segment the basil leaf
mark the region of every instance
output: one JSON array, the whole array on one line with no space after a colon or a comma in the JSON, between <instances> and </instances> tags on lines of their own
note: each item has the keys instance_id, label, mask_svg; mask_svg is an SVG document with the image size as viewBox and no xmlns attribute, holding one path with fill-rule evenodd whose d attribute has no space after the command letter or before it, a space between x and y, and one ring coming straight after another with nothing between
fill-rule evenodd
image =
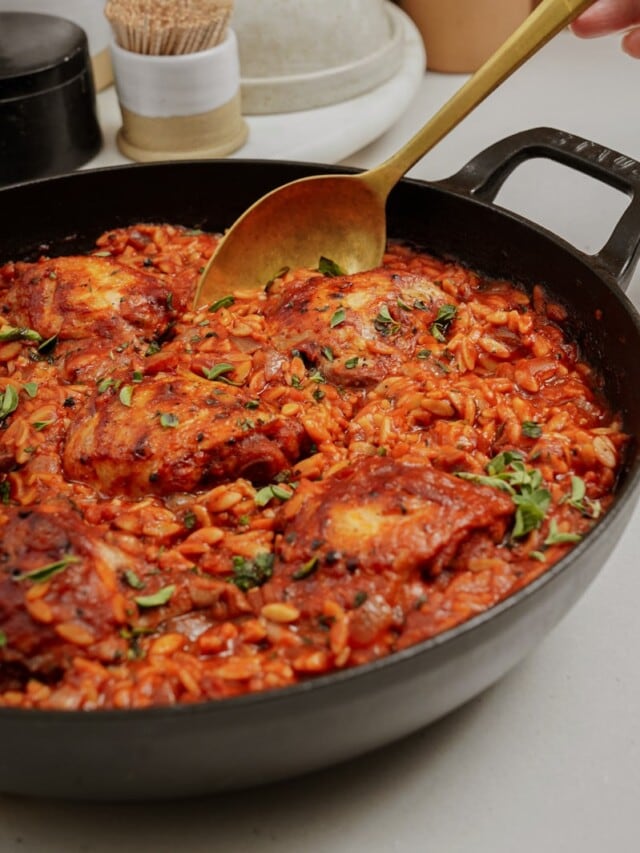
<instances>
[{"instance_id":1,"label":"basil leaf","mask_svg":"<svg viewBox=\"0 0 640 853\"><path fill-rule=\"evenodd\" d=\"M42 336L35 330L23 327L13 327L9 326L0 331L0 342L9 342L19 340L24 340L36 342L42 342Z\"/></svg>"},{"instance_id":2,"label":"basil leaf","mask_svg":"<svg viewBox=\"0 0 640 853\"><path fill-rule=\"evenodd\" d=\"M209 312L216 312L222 308L231 307L235 302L235 297L231 295L226 296L221 298L211 304L209 308Z\"/></svg>"},{"instance_id":3,"label":"basil leaf","mask_svg":"<svg viewBox=\"0 0 640 853\"><path fill-rule=\"evenodd\" d=\"M346 274L337 263L330 259L323 256L321 256L319 261L318 270L321 273L329 277L334 277L341 276Z\"/></svg>"},{"instance_id":4,"label":"basil leaf","mask_svg":"<svg viewBox=\"0 0 640 853\"><path fill-rule=\"evenodd\" d=\"M232 561L234 577L230 581L244 591L263 584L272 577L273 570L273 566L275 559L274 555L268 552L264 552L257 555L253 560L240 556L234 556Z\"/></svg>"},{"instance_id":5,"label":"basil leaf","mask_svg":"<svg viewBox=\"0 0 640 853\"><path fill-rule=\"evenodd\" d=\"M549 531L547 537L544 541L544 545L548 546L557 544L572 543L578 542L583 538L579 533L562 532L558 531L556 520L552 519L549 526Z\"/></svg>"},{"instance_id":6,"label":"basil leaf","mask_svg":"<svg viewBox=\"0 0 640 853\"><path fill-rule=\"evenodd\" d=\"M80 562L79 558L73 555L68 555L60 560L21 574L13 579L18 582L26 580L30 580L36 583L45 582L55 575L67 569L70 565Z\"/></svg>"},{"instance_id":7,"label":"basil leaf","mask_svg":"<svg viewBox=\"0 0 640 853\"><path fill-rule=\"evenodd\" d=\"M334 328L344 322L346 318L346 313L345 308L341 307L336 310L332 317L330 321L330 327Z\"/></svg>"},{"instance_id":8,"label":"basil leaf","mask_svg":"<svg viewBox=\"0 0 640 853\"><path fill-rule=\"evenodd\" d=\"M374 326L377 331L384 335L389 335L397 333L401 327L390 314L388 306L386 304L381 307L378 314L374 320Z\"/></svg>"},{"instance_id":9,"label":"basil leaf","mask_svg":"<svg viewBox=\"0 0 640 853\"><path fill-rule=\"evenodd\" d=\"M448 304L441 306L435 319L430 328L430 332L436 340L442 342L446 341L445 335L454 319L457 312L456 306Z\"/></svg>"},{"instance_id":10,"label":"basil leaf","mask_svg":"<svg viewBox=\"0 0 640 853\"><path fill-rule=\"evenodd\" d=\"M278 498L282 500L289 500L292 496L292 492L277 484L273 484L262 488L257 492L254 501L257 506L262 507L266 506L273 498Z\"/></svg>"},{"instance_id":11,"label":"basil leaf","mask_svg":"<svg viewBox=\"0 0 640 853\"><path fill-rule=\"evenodd\" d=\"M19 402L17 389L12 385L7 385L3 393L0 397L0 422L10 414L16 410Z\"/></svg>"},{"instance_id":12,"label":"basil leaf","mask_svg":"<svg viewBox=\"0 0 640 853\"><path fill-rule=\"evenodd\" d=\"M601 501L597 500L592 500L586 494L586 485L581 477L571 476L571 490L570 494L565 496L561 502L566 502L586 517L597 519L600 515L602 511Z\"/></svg>"},{"instance_id":13,"label":"basil leaf","mask_svg":"<svg viewBox=\"0 0 640 853\"><path fill-rule=\"evenodd\" d=\"M346 360L345 361L345 367L348 369L352 369L357 367L359 362L359 358L357 357L352 357Z\"/></svg>"},{"instance_id":14,"label":"basil leaf","mask_svg":"<svg viewBox=\"0 0 640 853\"><path fill-rule=\"evenodd\" d=\"M547 489L538 489L526 494L513 495L512 499L517 507L514 527L512 533L512 538L520 538L540 526L545 517L551 501L551 495Z\"/></svg>"},{"instance_id":15,"label":"basil leaf","mask_svg":"<svg viewBox=\"0 0 640 853\"><path fill-rule=\"evenodd\" d=\"M37 351L40 353L47 353L54 349L57 342L58 335L56 334L45 340L38 346Z\"/></svg>"},{"instance_id":16,"label":"basil leaf","mask_svg":"<svg viewBox=\"0 0 640 853\"><path fill-rule=\"evenodd\" d=\"M121 389L119 395L119 400L124 406L131 407L133 391L133 387L129 385L124 385Z\"/></svg>"},{"instance_id":17,"label":"basil leaf","mask_svg":"<svg viewBox=\"0 0 640 853\"><path fill-rule=\"evenodd\" d=\"M235 369L234 365L229 363L220 363L210 368L203 368L203 374L208 380L213 381L217 380L229 384L236 384L225 378L224 374L226 374L234 371Z\"/></svg>"},{"instance_id":18,"label":"basil leaf","mask_svg":"<svg viewBox=\"0 0 640 853\"><path fill-rule=\"evenodd\" d=\"M134 600L139 607L145 608L149 608L161 606L167 603L171 598L175 590L175 585L169 585L162 588L155 593L148 595L135 597Z\"/></svg>"},{"instance_id":19,"label":"basil leaf","mask_svg":"<svg viewBox=\"0 0 640 853\"><path fill-rule=\"evenodd\" d=\"M309 576L317 569L319 561L318 555L313 557L291 575L294 580L300 580Z\"/></svg>"},{"instance_id":20,"label":"basil leaf","mask_svg":"<svg viewBox=\"0 0 640 853\"><path fill-rule=\"evenodd\" d=\"M2 631L0 631L0 648L6 647L7 643L7 639L6 634Z\"/></svg>"},{"instance_id":21,"label":"basil leaf","mask_svg":"<svg viewBox=\"0 0 640 853\"><path fill-rule=\"evenodd\" d=\"M145 584L139 577L135 571L131 569L124 570L124 577L129 586L135 589L139 590L144 588Z\"/></svg>"},{"instance_id":22,"label":"basil leaf","mask_svg":"<svg viewBox=\"0 0 640 853\"><path fill-rule=\"evenodd\" d=\"M327 361L332 362L334 361L334 355L332 350L327 346L326 346L321 349L322 354Z\"/></svg>"},{"instance_id":23,"label":"basil leaf","mask_svg":"<svg viewBox=\"0 0 640 853\"><path fill-rule=\"evenodd\" d=\"M167 428L176 428L179 423L179 418L175 414L171 413L162 413L160 416L160 423L162 427Z\"/></svg>"},{"instance_id":24,"label":"basil leaf","mask_svg":"<svg viewBox=\"0 0 640 853\"><path fill-rule=\"evenodd\" d=\"M537 423L532 421L524 421L521 426L523 434L528 437L534 439L539 438L542 434L542 430L541 426Z\"/></svg>"},{"instance_id":25,"label":"basil leaf","mask_svg":"<svg viewBox=\"0 0 640 853\"><path fill-rule=\"evenodd\" d=\"M38 384L35 382L27 382L23 387L23 389L28 396L33 399L36 395L38 390Z\"/></svg>"}]
</instances>

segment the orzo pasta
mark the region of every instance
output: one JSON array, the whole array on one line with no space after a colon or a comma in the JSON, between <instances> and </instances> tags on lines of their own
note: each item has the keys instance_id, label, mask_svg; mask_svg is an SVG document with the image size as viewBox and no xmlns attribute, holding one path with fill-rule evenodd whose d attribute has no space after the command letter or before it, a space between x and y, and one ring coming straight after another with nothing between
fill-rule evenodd
<instances>
[{"instance_id":1,"label":"orzo pasta","mask_svg":"<svg viewBox=\"0 0 640 853\"><path fill-rule=\"evenodd\" d=\"M319 259L318 270L284 270L259 296L233 295L194 312L190 307L198 275L217 242L214 236L174 226L140 225L103 234L91 255L8 263L0 272L0 705L66 709L124 708L207 700L275 688L378 658L444 631L495 604L545 571L591 528L610 503L626 440L619 419L602 400L599 379L563 333L564 310L536 286L531 294L507 281L487 280L463 267L400 245L391 245L379 270L346 276L328 259Z\"/></svg>"}]
</instances>

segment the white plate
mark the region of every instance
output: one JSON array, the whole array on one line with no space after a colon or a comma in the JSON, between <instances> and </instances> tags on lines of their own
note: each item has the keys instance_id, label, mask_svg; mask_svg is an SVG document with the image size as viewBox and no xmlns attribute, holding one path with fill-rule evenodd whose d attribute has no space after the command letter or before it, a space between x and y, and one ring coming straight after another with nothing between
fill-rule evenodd
<instances>
[{"instance_id":1,"label":"white plate","mask_svg":"<svg viewBox=\"0 0 640 853\"><path fill-rule=\"evenodd\" d=\"M406 13L401 13L404 42L402 64L394 76L373 90L343 102L315 109L298 112L245 117L249 128L249 136L245 145L232 154L232 158L258 158L337 163L353 154L377 138L394 124L410 106L424 78L426 63L424 46L419 32ZM122 164L130 162L120 154L115 143L115 137L121 122L115 89L111 87L98 95L98 110L105 141L102 151L84 167L98 167Z\"/></svg>"}]
</instances>

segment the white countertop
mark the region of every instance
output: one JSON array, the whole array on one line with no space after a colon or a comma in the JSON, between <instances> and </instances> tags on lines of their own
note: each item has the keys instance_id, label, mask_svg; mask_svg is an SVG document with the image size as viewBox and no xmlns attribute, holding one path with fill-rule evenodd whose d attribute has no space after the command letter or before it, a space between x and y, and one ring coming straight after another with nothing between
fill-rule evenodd
<instances>
[{"instance_id":1,"label":"white countertop","mask_svg":"<svg viewBox=\"0 0 640 853\"><path fill-rule=\"evenodd\" d=\"M215 850L227 853L374 853L426 851L476 853L600 853L607 850L629 853L640 847L640 517L639 510L591 589L535 652L502 681L457 712L404 741L344 766L258 790L168 804L116 805L66 803L0 796L0 852L5 853L145 853L202 853ZM581 42L564 32L500 89L413 170L412 175L432 179L449 175L486 145L509 133L539 125L551 125L586 137L640 160L640 63L620 54L616 39ZM539 220L583 248L594 252L604 241L624 205L624 197L557 165L528 164L512 177L499 199L506 205ZM459 86L463 78L428 73L407 113L382 137L347 159L350 164L369 167L391 153ZM632 299L640 305L640 274L636 273L628 291Z\"/></svg>"}]
</instances>

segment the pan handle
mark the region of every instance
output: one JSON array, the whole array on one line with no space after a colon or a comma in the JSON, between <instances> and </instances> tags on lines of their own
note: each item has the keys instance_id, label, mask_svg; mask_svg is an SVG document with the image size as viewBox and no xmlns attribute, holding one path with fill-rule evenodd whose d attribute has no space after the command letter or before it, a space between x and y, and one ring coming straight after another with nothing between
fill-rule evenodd
<instances>
[{"instance_id":1,"label":"pan handle","mask_svg":"<svg viewBox=\"0 0 640 853\"><path fill-rule=\"evenodd\" d=\"M470 161L456 174L436 185L488 202L492 202L505 180L518 165L533 158L544 157L571 167L627 194L631 200L615 227L608 241L598 253L588 256L592 265L612 276L623 290L627 287L636 263L640 258L640 163L613 150L565 132L549 128L536 128L512 135L490 146Z\"/></svg>"}]
</instances>

